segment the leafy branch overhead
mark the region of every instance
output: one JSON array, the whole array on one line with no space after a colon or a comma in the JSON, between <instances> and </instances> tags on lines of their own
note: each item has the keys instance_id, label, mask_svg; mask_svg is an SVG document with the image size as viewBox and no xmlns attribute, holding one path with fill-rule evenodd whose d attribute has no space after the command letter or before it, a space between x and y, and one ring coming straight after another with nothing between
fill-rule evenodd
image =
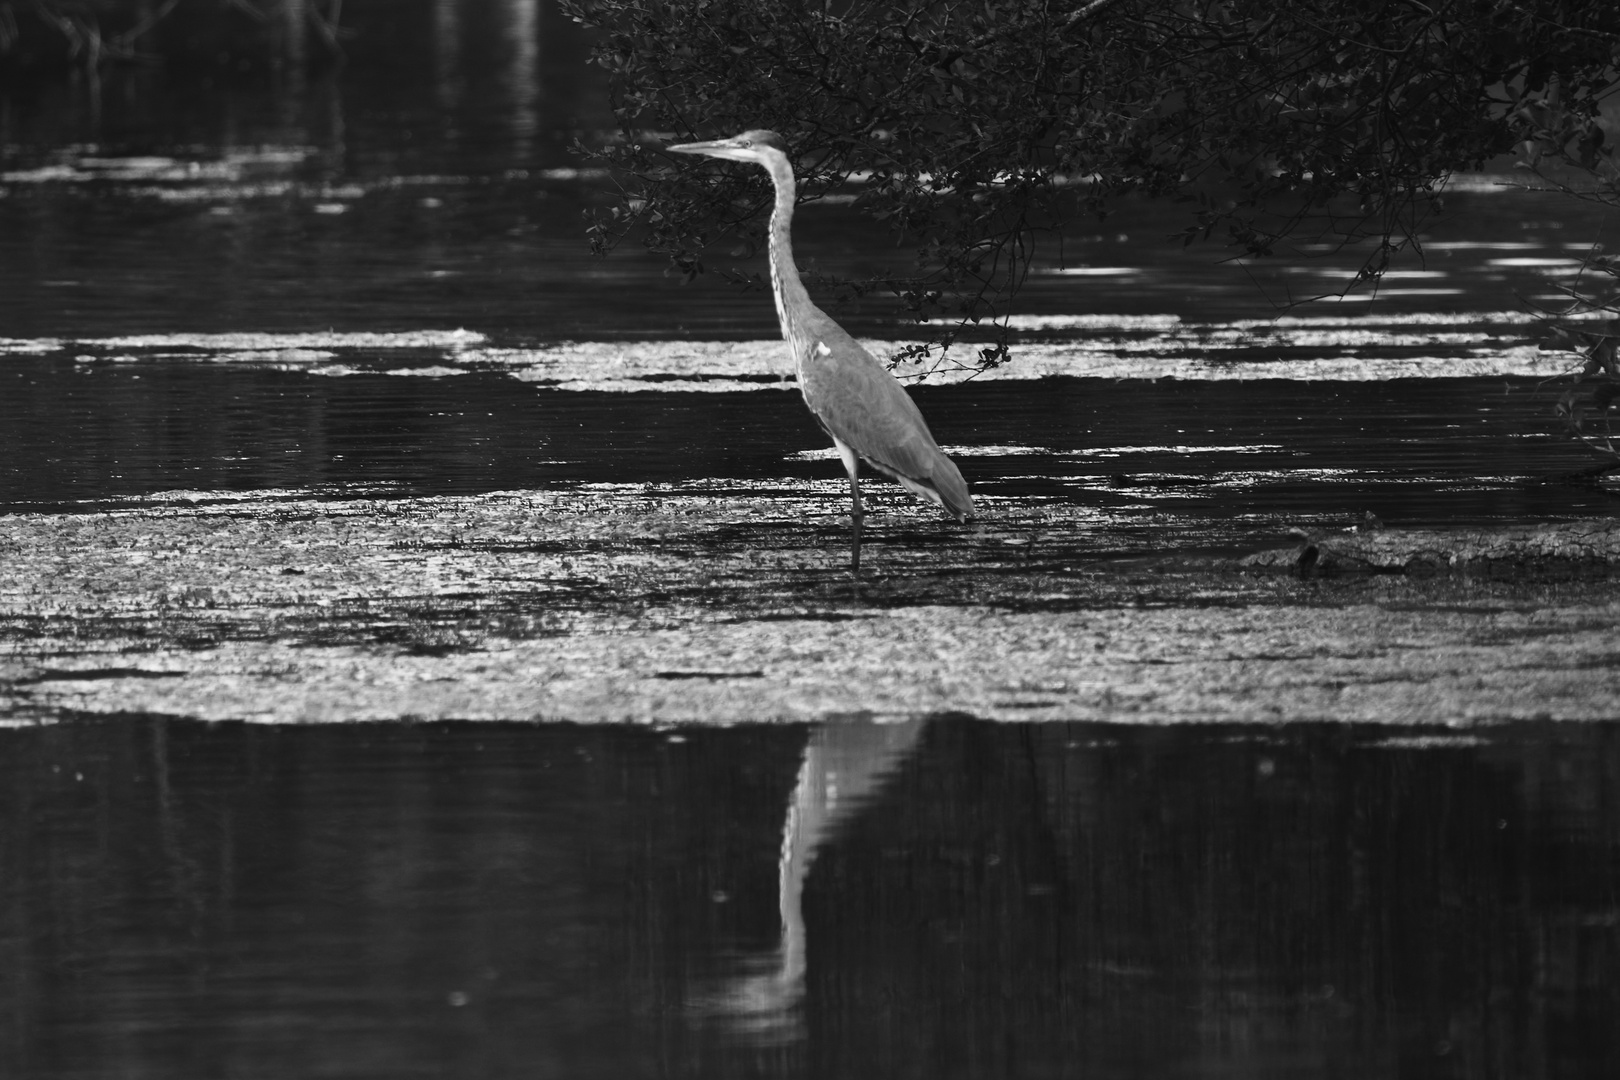
<instances>
[{"instance_id":1,"label":"leafy branch overhead","mask_svg":"<svg viewBox=\"0 0 1620 1080\"><path fill-rule=\"evenodd\" d=\"M613 105L624 138L600 153L623 180L619 200L593 224L593 240L603 251L633 233L687 274L700 272L703 250L729 233L757 238L770 194L753 170L716 171L701 183L658 151L664 138L705 138L760 126L783 132L795 149L805 200L853 183L858 205L916 248L918 273L887 285L915 312L952 306L966 319L992 315L1021 282L1038 245L1076 215L1103 213L1120 194L1174 197L1184 202L1183 240L1220 236L1242 255L1263 256L1290 235L1348 243L1372 240L1359 279L1374 278L1413 237L1439 181L1516 148L1532 166L1573 165L1589 180L1588 193L1616 199L1615 171L1598 116L1620 66L1620 7L1611 0L1269 0L853 0L815 5L796 0L563 0L573 17L601 30L595 61L612 73Z\"/></svg>"}]
</instances>

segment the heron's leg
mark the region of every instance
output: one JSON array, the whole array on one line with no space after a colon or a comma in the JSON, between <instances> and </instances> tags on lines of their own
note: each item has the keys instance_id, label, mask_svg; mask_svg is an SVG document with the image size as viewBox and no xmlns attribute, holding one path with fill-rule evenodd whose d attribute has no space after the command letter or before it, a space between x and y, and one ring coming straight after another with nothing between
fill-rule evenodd
<instances>
[{"instance_id":1,"label":"heron's leg","mask_svg":"<svg viewBox=\"0 0 1620 1080\"><path fill-rule=\"evenodd\" d=\"M852 470L850 480L853 508L851 517L852 527L852 553L851 568L852 572L858 573L860 566L861 541L864 518L857 475Z\"/></svg>"},{"instance_id":2,"label":"heron's leg","mask_svg":"<svg viewBox=\"0 0 1620 1080\"><path fill-rule=\"evenodd\" d=\"M835 444L843 461L849 478L852 503L852 553L851 568L853 572L859 572L861 539L864 515L858 478L859 459L854 450L842 441L835 438Z\"/></svg>"}]
</instances>

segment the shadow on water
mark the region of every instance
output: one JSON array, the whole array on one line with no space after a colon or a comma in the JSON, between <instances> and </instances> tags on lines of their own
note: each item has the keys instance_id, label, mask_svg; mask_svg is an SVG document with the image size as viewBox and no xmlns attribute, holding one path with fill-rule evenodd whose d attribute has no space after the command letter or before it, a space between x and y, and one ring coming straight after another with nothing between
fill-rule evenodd
<instances>
[{"instance_id":1,"label":"shadow on water","mask_svg":"<svg viewBox=\"0 0 1620 1080\"><path fill-rule=\"evenodd\" d=\"M1616 732L1609 727L1500 729L1479 735L1341 727L1143 730L1079 724L995 725L945 719L886 728L866 724L690 730L469 725L264 728L129 719L0 732L7 813L0 820L0 1052L15 1075L39 1079L141 1076L1108 1076L1601 1077L1620 1069Z\"/></svg>"}]
</instances>

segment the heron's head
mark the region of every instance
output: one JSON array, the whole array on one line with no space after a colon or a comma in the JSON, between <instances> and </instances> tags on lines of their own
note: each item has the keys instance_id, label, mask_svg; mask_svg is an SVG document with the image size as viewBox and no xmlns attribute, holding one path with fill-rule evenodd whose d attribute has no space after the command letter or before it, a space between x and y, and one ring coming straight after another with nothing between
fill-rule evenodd
<instances>
[{"instance_id":1,"label":"heron's head","mask_svg":"<svg viewBox=\"0 0 1620 1080\"><path fill-rule=\"evenodd\" d=\"M781 136L769 130L751 130L733 137L711 141L672 145L665 148L669 151L703 155L721 159L766 165L771 155L787 156L787 147Z\"/></svg>"}]
</instances>

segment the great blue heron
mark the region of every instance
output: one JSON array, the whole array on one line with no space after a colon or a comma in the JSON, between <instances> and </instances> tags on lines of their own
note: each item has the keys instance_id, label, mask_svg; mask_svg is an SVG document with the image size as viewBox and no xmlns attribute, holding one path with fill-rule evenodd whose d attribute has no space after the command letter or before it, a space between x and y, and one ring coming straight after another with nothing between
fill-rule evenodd
<instances>
[{"instance_id":1,"label":"great blue heron","mask_svg":"<svg viewBox=\"0 0 1620 1080\"><path fill-rule=\"evenodd\" d=\"M863 514L858 476L860 458L889 475L914 494L931 501L960 522L973 517L972 499L957 467L939 448L918 408L903 388L865 348L810 300L791 255L790 226L795 204L796 184L784 141L774 131L752 130L727 139L668 146L669 150L761 165L772 178L775 194L768 244L772 286L783 336L792 352L799 386L810 411L832 438L848 473L852 500L852 568L858 571Z\"/></svg>"}]
</instances>

